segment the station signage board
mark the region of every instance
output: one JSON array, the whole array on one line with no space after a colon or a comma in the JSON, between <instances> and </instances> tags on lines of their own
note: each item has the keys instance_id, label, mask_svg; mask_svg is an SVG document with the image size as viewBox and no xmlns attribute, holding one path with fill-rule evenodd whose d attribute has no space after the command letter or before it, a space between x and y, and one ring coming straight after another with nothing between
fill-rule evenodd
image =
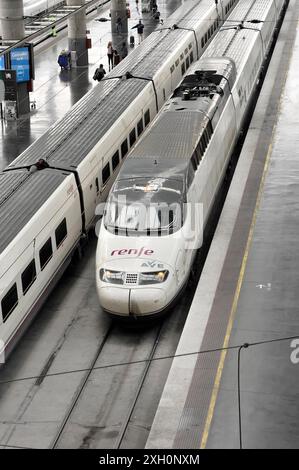
<instances>
[{"instance_id":1,"label":"station signage board","mask_svg":"<svg viewBox=\"0 0 299 470\"><path fill-rule=\"evenodd\" d=\"M30 56L28 47L19 47L21 48L16 48L10 51L10 59L11 69L16 71L16 79L17 83L30 81Z\"/></svg>"},{"instance_id":2,"label":"station signage board","mask_svg":"<svg viewBox=\"0 0 299 470\"><path fill-rule=\"evenodd\" d=\"M0 57L0 70L5 70L5 57L6 56L2 55Z\"/></svg>"}]
</instances>

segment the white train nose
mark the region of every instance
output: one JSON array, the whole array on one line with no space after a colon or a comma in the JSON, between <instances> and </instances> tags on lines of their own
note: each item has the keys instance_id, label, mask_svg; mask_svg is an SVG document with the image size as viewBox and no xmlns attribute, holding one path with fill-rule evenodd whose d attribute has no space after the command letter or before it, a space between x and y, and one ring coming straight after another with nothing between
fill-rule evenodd
<instances>
[{"instance_id":1,"label":"white train nose","mask_svg":"<svg viewBox=\"0 0 299 470\"><path fill-rule=\"evenodd\" d=\"M129 293L130 289L126 289L113 286L101 286L98 290L100 301L102 308L108 312L114 313L120 315L128 316L129 312Z\"/></svg>"},{"instance_id":2,"label":"white train nose","mask_svg":"<svg viewBox=\"0 0 299 470\"><path fill-rule=\"evenodd\" d=\"M145 315L154 313L159 311L163 309L166 305L166 295L164 289L160 288L148 288L146 289L131 289L130 298L130 313L137 315Z\"/></svg>"},{"instance_id":3,"label":"white train nose","mask_svg":"<svg viewBox=\"0 0 299 470\"><path fill-rule=\"evenodd\" d=\"M167 299L163 288L134 289L105 286L100 288L99 291L100 302L103 309L113 314L124 316L135 315L139 316L152 314L161 310L166 306Z\"/></svg>"}]
</instances>

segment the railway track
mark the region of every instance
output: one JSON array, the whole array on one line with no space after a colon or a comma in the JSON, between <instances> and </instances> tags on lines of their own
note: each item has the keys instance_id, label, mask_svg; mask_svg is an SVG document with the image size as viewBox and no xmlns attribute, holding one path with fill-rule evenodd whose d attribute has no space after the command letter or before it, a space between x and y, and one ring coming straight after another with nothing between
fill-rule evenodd
<instances>
[{"instance_id":1,"label":"railway track","mask_svg":"<svg viewBox=\"0 0 299 470\"><path fill-rule=\"evenodd\" d=\"M65 416L57 433L51 445L51 449L55 449L57 447L59 440L63 433L66 426L72 415L73 411L77 404L84 390L89 378L92 373L100 355L107 341L113 330L113 324L111 323L108 328L92 361L90 368L87 370L85 375L81 381L81 383L76 392L68 410L66 412Z\"/></svg>"},{"instance_id":2,"label":"railway track","mask_svg":"<svg viewBox=\"0 0 299 470\"><path fill-rule=\"evenodd\" d=\"M147 342L146 355L143 359L140 353L140 345L135 349L134 344L130 346L128 341L126 346L127 351L122 354L129 360L125 361L120 360L121 367L116 366L111 368L113 377L111 380L112 384L118 383L118 376L122 375L120 371L120 367L127 369L136 369L131 378L130 385L130 391L125 391L126 400L126 405L122 407L118 421L117 431L114 432L108 448L120 449L125 440L130 422L144 386L154 357L160 341L165 323L165 320L160 320L159 324L154 327L151 332L151 340ZM111 323L101 343L89 369L82 380L68 409L57 433L51 444L51 449L67 447L65 442L69 442L69 434L70 428L73 428L73 424L78 422L77 417L85 414L85 404L89 401L88 396L96 381L96 375L100 372L101 376L101 357L106 349L112 348L114 343L119 341L119 334L118 327ZM101 443L98 439L95 429L106 429L102 422L102 414L98 413L99 409L105 409L107 405L100 404L106 402L107 398L105 392L98 402L91 405L97 418L90 426L83 418L85 432L82 436L79 429L78 440L76 446L82 448L88 448L93 447L96 442L97 447L101 447ZM123 394L121 383L120 388L115 395ZM136 332L132 331L129 335L136 338ZM146 339L146 332L142 331L141 336ZM101 393L101 387L98 388L99 397ZM102 362L106 363L108 359L104 358ZM125 380L124 389L128 385ZM135 361L133 357L140 358ZM137 335L141 333L137 329Z\"/></svg>"}]
</instances>

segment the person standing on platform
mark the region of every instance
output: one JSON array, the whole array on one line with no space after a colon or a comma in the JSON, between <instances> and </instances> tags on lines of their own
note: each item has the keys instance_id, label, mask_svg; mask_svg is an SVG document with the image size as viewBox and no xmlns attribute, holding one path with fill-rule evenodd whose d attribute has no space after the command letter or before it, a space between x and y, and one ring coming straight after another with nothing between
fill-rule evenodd
<instances>
[{"instance_id":1,"label":"person standing on platform","mask_svg":"<svg viewBox=\"0 0 299 470\"><path fill-rule=\"evenodd\" d=\"M120 60L120 56L117 51L118 50L114 50L114 66L118 65L121 59Z\"/></svg>"},{"instance_id":2,"label":"person standing on platform","mask_svg":"<svg viewBox=\"0 0 299 470\"><path fill-rule=\"evenodd\" d=\"M108 62L109 72L111 67L113 70L113 50L112 41L109 41L107 47L107 52Z\"/></svg>"},{"instance_id":3,"label":"person standing on platform","mask_svg":"<svg viewBox=\"0 0 299 470\"><path fill-rule=\"evenodd\" d=\"M139 41L139 45L142 42L143 38L143 34L144 26L141 20L139 20L139 23L131 28L132 29L137 28L138 35Z\"/></svg>"},{"instance_id":4,"label":"person standing on platform","mask_svg":"<svg viewBox=\"0 0 299 470\"><path fill-rule=\"evenodd\" d=\"M121 59L123 59L128 55L128 51L126 42L123 42L122 45L120 53L121 57Z\"/></svg>"}]
</instances>

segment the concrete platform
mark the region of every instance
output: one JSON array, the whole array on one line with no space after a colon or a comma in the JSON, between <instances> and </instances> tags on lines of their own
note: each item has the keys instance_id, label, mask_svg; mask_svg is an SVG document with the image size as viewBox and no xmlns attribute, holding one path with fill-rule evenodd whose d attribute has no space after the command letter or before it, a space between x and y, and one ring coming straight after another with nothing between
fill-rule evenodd
<instances>
[{"instance_id":1,"label":"concrete platform","mask_svg":"<svg viewBox=\"0 0 299 470\"><path fill-rule=\"evenodd\" d=\"M111 22L98 22L95 18L109 18L110 7L108 3L96 14L91 14L87 19L87 30L89 30L93 48L89 50L89 66L76 68L69 71L61 71L57 61L60 50L68 48L67 30L58 33L57 37L46 41L35 48L35 66L36 78L34 82L34 90L30 95L30 100L36 103L36 109L32 110L30 115L26 115L17 121L1 121L0 136L0 171L9 164L22 152L48 129L54 122L60 118L97 83L92 78L97 66L102 62L108 73L107 44L111 37ZM131 17L128 21L129 37L132 33L135 37L135 49L138 43L136 29L130 30L141 18L145 26L144 36L149 35L156 27L158 22L152 18L151 13L141 13L140 8L140 3L130 0ZM158 2L161 18L165 19L183 3L181 0L159 0ZM128 53L133 50L128 46Z\"/></svg>"},{"instance_id":2,"label":"concrete platform","mask_svg":"<svg viewBox=\"0 0 299 470\"><path fill-rule=\"evenodd\" d=\"M299 197L298 116L299 97L297 83L299 55L299 3L291 0L289 5L271 62L237 167L176 354L195 353L174 359L147 443L147 448L240 448L240 434L238 408L237 369L238 349L245 343L261 343L242 350L240 367L241 431L243 448L299 448L299 355L295 348L299 343L281 339L299 335L298 248ZM222 351L216 350L227 347L233 349ZM197 351L212 351L217 351L198 354Z\"/></svg>"}]
</instances>

